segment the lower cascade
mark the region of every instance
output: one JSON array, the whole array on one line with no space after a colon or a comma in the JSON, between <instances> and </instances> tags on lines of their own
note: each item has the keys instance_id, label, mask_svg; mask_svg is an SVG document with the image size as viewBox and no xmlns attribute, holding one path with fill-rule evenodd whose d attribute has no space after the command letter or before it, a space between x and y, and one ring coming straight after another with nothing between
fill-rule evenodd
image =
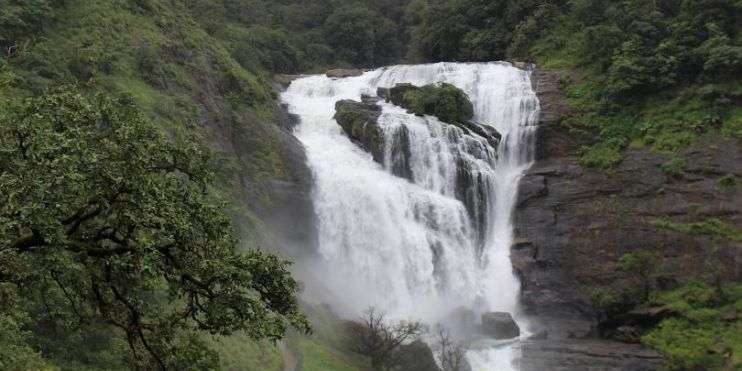
<instances>
[{"instance_id":1,"label":"lower cascade","mask_svg":"<svg viewBox=\"0 0 742 371\"><path fill-rule=\"evenodd\" d=\"M421 320L430 324L453 324L457 312L474 313L475 318L490 312L512 313L521 328L526 328L517 308L519 284L513 273L509 256L513 237L512 211L515 205L519 180L533 161L534 141L539 105L530 80L530 72L502 62L487 63L446 63L392 66L367 72L360 76L332 79L323 75L303 77L294 81L282 96L290 111L301 119L294 133L305 147L308 161L314 176L313 201L317 217L319 236L317 258L311 262L314 279L308 282L307 295L328 302L345 316L356 316L372 306L384 311L391 318ZM421 86L441 82L452 84L467 94L473 105L472 124L499 133L499 143L459 126L443 122L432 116L415 115L377 96L379 89L406 83ZM380 107L377 118L379 152L375 154L352 140L334 118L340 100L371 101ZM470 346L466 357L473 370L512 370L517 356L517 341L493 341Z\"/></svg>"}]
</instances>

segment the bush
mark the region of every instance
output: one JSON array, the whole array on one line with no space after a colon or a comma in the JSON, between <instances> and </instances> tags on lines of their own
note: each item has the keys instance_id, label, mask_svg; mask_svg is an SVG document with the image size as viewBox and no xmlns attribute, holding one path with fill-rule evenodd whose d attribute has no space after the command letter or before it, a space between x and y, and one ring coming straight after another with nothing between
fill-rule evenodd
<instances>
[{"instance_id":1,"label":"bush","mask_svg":"<svg viewBox=\"0 0 742 371\"><path fill-rule=\"evenodd\" d=\"M580 159L580 163L582 166L601 169L609 169L619 164L623 160L620 150L613 146L603 144L600 144L589 147L583 147Z\"/></svg>"},{"instance_id":2,"label":"bush","mask_svg":"<svg viewBox=\"0 0 742 371\"><path fill-rule=\"evenodd\" d=\"M684 171L686 163L685 159L681 157L673 157L667 162L661 165L661 169L669 176L678 177L682 175Z\"/></svg>"},{"instance_id":3,"label":"bush","mask_svg":"<svg viewBox=\"0 0 742 371\"><path fill-rule=\"evenodd\" d=\"M643 343L656 349L665 356L670 370L681 370L702 369L706 370L739 369L742 365L742 334L739 330L742 324L738 318L731 319L724 314L742 310L742 285L736 284L728 285L720 289L698 281L692 281L678 289L658 294L652 301L652 305L665 306L677 314L673 317L664 320L641 338Z\"/></svg>"},{"instance_id":4,"label":"bush","mask_svg":"<svg viewBox=\"0 0 742 371\"><path fill-rule=\"evenodd\" d=\"M735 175L733 174L728 174L724 176L717 179L716 183L719 188L724 189L731 189L737 186L737 180Z\"/></svg>"}]
</instances>

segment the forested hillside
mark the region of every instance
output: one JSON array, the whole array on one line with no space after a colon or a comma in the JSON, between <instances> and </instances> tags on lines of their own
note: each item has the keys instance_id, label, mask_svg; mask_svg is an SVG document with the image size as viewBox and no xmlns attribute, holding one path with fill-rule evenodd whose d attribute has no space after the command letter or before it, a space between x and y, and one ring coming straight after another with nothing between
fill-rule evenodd
<instances>
[{"instance_id":1,"label":"forested hillside","mask_svg":"<svg viewBox=\"0 0 742 371\"><path fill-rule=\"evenodd\" d=\"M742 47L740 29L742 2L735 0L205 0L0 0L0 347L0 369L204 369L223 368L280 369L280 355L272 345L252 340L278 339L292 331L304 332L309 328L297 306L298 284L288 275L288 262L256 250L281 251L259 213L273 204L270 181L292 181L296 176L292 156L285 148L291 131L278 100L274 74L318 73L330 68L369 68L399 63L508 60L529 62L561 73L559 86L566 93L570 113L556 124L579 141L580 165L608 174L623 161L625 150L643 149L669 157L662 169L669 175L681 176L688 161L681 150L707 139L742 140ZM739 319L723 322L708 311L741 310L738 285L689 309L678 294L713 295L713 288L699 284L656 296L657 301L679 306L683 316L644 340L671 356L678 369L693 368L708 360L690 349L716 346L709 332L734 334L723 344L734 349L734 365L740 366ZM321 339L296 342L323 369L357 369L358 360L325 344L337 341L322 324ZM732 218L685 224L662 223L656 227L709 234L739 244L741 229ZM714 181L735 192L741 180L730 173ZM669 344L666 338L696 336L706 339L703 343ZM250 343L248 351L233 344Z\"/></svg>"}]
</instances>

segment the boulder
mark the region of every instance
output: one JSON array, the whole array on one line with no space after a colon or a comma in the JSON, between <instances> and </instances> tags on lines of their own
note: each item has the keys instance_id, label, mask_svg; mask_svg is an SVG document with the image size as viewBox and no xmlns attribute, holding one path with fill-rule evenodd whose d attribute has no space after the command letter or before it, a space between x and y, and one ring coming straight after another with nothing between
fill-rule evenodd
<instances>
[{"instance_id":1,"label":"boulder","mask_svg":"<svg viewBox=\"0 0 742 371\"><path fill-rule=\"evenodd\" d=\"M490 312L482 314L482 328L485 333L496 339L511 339L520 336L520 330L510 313L504 312Z\"/></svg>"},{"instance_id":2,"label":"boulder","mask_svg":"<svg viewBox=\"0 0 742 371\"><path fill-rule=\"evenodd\" d=\"M377 95L383 98L388 102L404 108L416 115L429 115L437 117L441 121L458 127L468 134L475 134L488 140L491 146L496 147L502 136L491 126L476 124L470 121L473 116L473 105L465 93L453 85L444 83L427 85L420 87L407 83L401 83L389 88L378 88Z\"/></svg>"},{"instance_id":3,"label":"boulder","mask_svg":"<svg viewBox=\"0 0 742 371\"><path fill-rule=\"evenodd\" d=\"M302 75L292 74L278 74L273 76L273 78L275 82L279 84L282 88L286 88L295 80L301 77L302 77Z\"/></svg>"},{"instance_id":4,"label":"boulder","mask_svg":"<svg viewBox=\"0 0 742 371\"><path fill-rule=\"evenodd\" d=\"M378 104L378 98L362 95L361 102L349 100L343 100L336 103L336 110L335 119L352 141L368 152L372 154L374 161L384 165L384 146L391 146L391 156L389 165L393 174L409 180L414 180L410 160L411 154L409 130L405 125L401 125L387 137L388 143L384 143L384 134L378 124L378 119L381 113L381 108Z\"/></svg>"},{"instance_id":5,"label":"boulder","mask_svg":"<svg viewBox=\"0 0 742 371\"><path fill-rule=\"evenodd\" d=\"M378 119L381 113L381 107L374 103L368 102L358 102L351 100L342 100L337 102L335 106L336 112L334 118L353 142L357 144L362 148L372 154L373 158L376 162L383 163L383 155L384 157L382 131L378 124Z\"/></svg>"},{"instance_id":6,"label":"boulder","mask_svg":"<svg viewBox=\"0 0 742 371\"><path fill-rule=\"evenodd\" d=\"M342 78L353 77L363 75L364 71L360 69L332 69L327 71L326 72L326 76L332 78Z\"/></svg>"},{"instance_id":7,"label":"boulder","mask_svg":"<svg viewBox=\"0 0 742 371\"><path fill-rule=\"evenodd\" d=\"M467 95L462 91L453 85L445 83L433 84L418 87L408 83L396 84L396 85L388 90L378 89L377 94L394 104L407 109L412 113L424 115L430 115L438 117L441 121L452 124L456 124L469 121L473 116L473 106Z\"/></svg>"},{"instance_id":8,"label":"boulder","mask_svg":"<svg viewBox=\"0 0 742 371\"><path fill-rule=\"evenodd\" d=\"M413 341L414 342L400 346L396 353L397 363L397 369L409 371L441 371L436 362L432 350L426 343L420 340Z\"/></svg>"}]
</instances>

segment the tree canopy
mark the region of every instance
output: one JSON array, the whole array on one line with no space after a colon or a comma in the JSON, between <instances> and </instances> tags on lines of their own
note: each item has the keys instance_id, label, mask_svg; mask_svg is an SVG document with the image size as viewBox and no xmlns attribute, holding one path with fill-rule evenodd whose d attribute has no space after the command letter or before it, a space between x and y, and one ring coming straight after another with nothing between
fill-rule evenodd
<instances>
[{"instance_id":1,"label":"tree canopy","mask_svg":"<svg viewBox=\"0 0 742 371\"><path fill-rule=\"evenodd\" d=\"M289 274L286 261L260 251L237 252L237 240L220 203L210 190L212 179L208 152L192 138L169 138L143 118L125 97L115 99L100 95L89 99L68 88L13 104L0 115L0 304L0 324L19 327L18 323L48 332L101 325L110 327L126 341L130 365L142 369L213 368L217 358L195 334L201 332L224 335L241 330L253 338L280 339L290 325L308 331L308 323L298 309L296 294L299 286ZM15 346L24 347L20 331Z\"/></svg>"}]
</instances>

